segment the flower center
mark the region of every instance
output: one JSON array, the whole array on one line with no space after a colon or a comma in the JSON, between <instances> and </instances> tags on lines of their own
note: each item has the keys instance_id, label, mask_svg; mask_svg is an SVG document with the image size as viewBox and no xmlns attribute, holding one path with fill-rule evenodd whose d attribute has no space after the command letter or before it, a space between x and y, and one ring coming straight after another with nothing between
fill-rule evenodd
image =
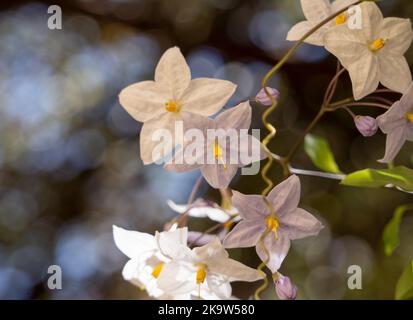
<instances>
[{"instance_id":1,"label":"flower center","mask_svg":"<svg viewBox=\"0 0 413 320\"><path fill-rule=\"evenodd\" d=\"M214 158L220 162L221 162L224 167L224 170L227 170L227 166L224 160L224 151L222 147L220 145L217 138L216 138L213 145L212 144L213 154Z\"/></svg>"},{"instance_id":2,"label":"flower center","mask_svg":"<svg viewBox=\"0 0 413 320\"><path fill-rule=\"evenodd\" d=\"M269 231L276 233L279 227L279 220L271 215L266 218L266 224Z\"/></svg>"},{"instance_id":3,"label":"flower center","mask_svg":"<svg viewBox=\"0 0 413 320\"><path fill-rule=\"evenodd\" d=\"M234 221L232 220L230 220L224 223L224 228L228 230L231 229L232 225L233 227Z\"/></svg>"},{"instance_id":4,"label":"flower center","mask_svg":"<svg viewBox=\"0 0 413 320\"><path fill-rule=\"evenodd\" d=\"M409 122L413 123L413 113L406 113L406 118Z\"/></svg>"},{"instance_id":5,"label":"flower center","mask_svg":"<svg viewBox=\"0 0 413 320\"><path fill-rule=\"evenodd\" d=\"M385 40L382 38L378 38L370 43L369 48L372 52L376 52L383 48L385 45Z\"/></svg>"},{"instance_id":6,"label":"flower center","mask_svg":"<svg viewBox=\"0 0 413 320\"><path fill-rule=\"evenodd\" d=\"M218 159L222 158L223 154L223 150L219 144L217 139L215 139L213 147L213 154L215 158L215 159L219 160Z\"/></svg>"},{"instance_id":7,"label":"flower center","mask_svg":"<svg viewBox=\"0 0 413 320\"><path fill-rule=\"evenodd\" d=\"M180 106L178 102L171 100L169 100L169 101L165 103L165 109L169 112L179 112L180 108Z\"/></svg>"},{"instance_id":8,"label":"flower center","mask_svg":"<svg viewBox=\"0 0 413 320\"><path fill-rule=\"evenodd\" d=\"M163 264L162 262L158 264L153 268L152 275L154 278L158 278L163 268L164 264L164 262Z\"/></svg>"},{"instance_id":9,"label":"flower center","mask_svg":"<svg viewBox=\"0 0 413 320\"><path fill-rule=\"evenodd\" d=\"M344 24L347 20L347 14L343 12L344 13L342 13L335 18L335 24L338 25Z\"/></svg>"},{"instance_id":10,"label":"flower center","mask_svg":"<svg viewBox=\"0 0 413 320\"><path fill-rule=\"evenodd\" d=\"M205 281L206 275L206 264L202 263L198 263L200 264L197 264L197 269L198 267L196 274L196 282L197 284L201 284Z\"/></svg>"}]
</instances>

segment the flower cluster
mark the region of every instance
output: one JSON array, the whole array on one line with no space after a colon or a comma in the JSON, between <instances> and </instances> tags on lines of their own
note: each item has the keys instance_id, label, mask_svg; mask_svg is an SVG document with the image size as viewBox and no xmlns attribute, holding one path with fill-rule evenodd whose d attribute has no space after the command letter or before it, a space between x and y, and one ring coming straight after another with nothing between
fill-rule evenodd
<instances>
[{"instance_id":1,"label":"flower cluster","mask_svg":"<svg viewBox=\"0 0 413 320\"><path fill-rule=\"evenodd\" d=\"M250 130L252 110L248 100L221 112L237 86L229 81L204 78L192 79L189 67L179 49L173 46L164 53L155 69L155 81L145 81L130 85L120 93L120 104L137 120L143 122L140 138L141 160L146 164L162 162L167 155L170 160L163 165L166 170L184 172L199 169L210 186L221 191L223 201L221 205L202 199L190 199L187 204L180 205L168 200L168 205L180 215L161 232L156 232L155 236L135 231L128 231L115 226L113 230L116 245L129 259L123 270L123 278L145 289L151 297L162 299L227 299L232 297L230 281L254 282L266 276L261 267L253 269L229 258L226 249L255 247L258 256L271 273L276 293L280 299L296 299L297 288L290 279L279 272L293 240L317 235L323 227L322 223L307 211L299 207L301 189L299 177L292 175L288 161L293 152L284 159L269 152L267 138L261 142L255 135L245 134L241 140L242 132ZM382 162L390 162L395 158L405 141L413 139L413 87L411 74L404 55L413 38L410 19L384 18L374 1L364 1L356 8L351 8L352 0L300 0L306 20L295 25L287 35L287 40L305 42L325 48L337 57L342 67L349 72L354 96L341 104L330 104L336 82L328 90L322 112L333 111L333 106L345 109L353 116L356 127L365 138L374 135L379 127L387 136L386 152ZM274 157L283 166L286 179L274 187L271 182L261 195L246 195L228 188L238 169L267 158L270 167ZM369 103L389 110L377 118L355 115L349 108L376 91L380 83L391 90L405 95L392 105ZM187 217L208 218L218 223L213 229L217 233L188 231L185 225ZM280 94L276 89L264 86L255 98L256 102L273 110ZM163 141L159 130L172 132L173 140ZM275 132L264 116L264 121L272 139ZM341 75L338 71L335 80Z\"/></svg>"}]
</instances>

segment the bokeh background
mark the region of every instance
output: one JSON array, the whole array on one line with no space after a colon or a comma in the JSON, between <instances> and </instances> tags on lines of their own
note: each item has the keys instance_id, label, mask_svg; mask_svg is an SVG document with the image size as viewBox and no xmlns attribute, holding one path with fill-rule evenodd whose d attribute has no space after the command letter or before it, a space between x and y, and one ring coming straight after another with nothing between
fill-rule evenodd
<instances>
[{"instance_id":1,"label":"bokeh background","mask_svg":"<svg viewBox=\"0 0 413 320\"><path fill-rule=\"evenodd\" d=\"M253 97L260 87L260 79L291 45L284 39L290 27L303 18L298 0L247 1L235 0L132 0L12 1L2 0L0 4L0 299L146 299L145 293L122 279L121 270L127 258L115 248L112 237L112 224L149 233L162 229L163 224L176 215L166 205L167 198L184 204L199 173L177 174L169 173L156 165L144 167L139 158L138 136L141 124L137 123L120 107L117 96L121 89L131 83L153 78L154 67L162 52L173 45L179 46L187 58L194 77L216 77L231 80L239 86L229 105ZM300 299L392 299L395 283L403 268L413 256L413 217L406 215L401 228L401 245L390 259L384 256L380 235L396 206L411 202L411 196L392 190L367 190L339 186L337 181L302 176L303 189L301 205L319 217L326 226L318 237L295 241L281 271L298 283ZM278 129L278 135L271 146L273 151L283 155L317 111L327 85L335 71L336 60L321 48L304 45L271 84L281 91L280 107L271 120ZM381 167L376 161L384 153L384 136L380 134L366 140L358 134L348 114L341 111L325 116L314 132L328 138L342 171L349 172L367 167ZM385 16L413 17L413 3L409 0L389 0L379 2ZM236 177L231 186L244 193L259 193L264 185L260 177ZM351 291L347 287L347 267L352 264L361 265L363 272L363 289ZM47 288L47 267L56 263L63 269L63 289L52 291ZM63 30L49 30L47 9L52 3L61 6L63 13ZM251 266L259 265L254 250L231 250L231 255ZM302 150L294 159L295 168L315 169ZM349 78L345 76L338 87L337 99L351 96ZM203 184L198 195L218 202L220 194ZM252 285L234 284L235 295L245 298L251 293ZM398 159L401 164L411 166L411 145L406 145ZM265 107L254 105L253 128L262 128L260 117ZM207 221L191 219L190 224L194 230L203 230L211 224ZM276 165L270 176L280 182L280 169ZM276 298L271 286L264 297ZM406 57L413 64L413 50Z\"/></svg>"}]
</instances>

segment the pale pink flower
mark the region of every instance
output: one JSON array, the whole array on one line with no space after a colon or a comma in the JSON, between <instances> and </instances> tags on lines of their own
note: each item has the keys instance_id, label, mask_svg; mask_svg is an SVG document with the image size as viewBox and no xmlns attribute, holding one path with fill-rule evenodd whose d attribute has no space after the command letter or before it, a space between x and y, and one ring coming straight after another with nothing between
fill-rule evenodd
<instances>
[{"instance_id":1,"label":"pale pink flower","mask_svg":"<svg viewBox=\"0 0 413 320\"><path fill-rule=\"evenodd\" d=\"M293 175L275 187L266 198L275 213L273 215L263 196L259 195L245 195L233 190L232 204L239 209L239 213L242 219L227 236L224 241L225 248L239 248L255 246L257 253L262 261L267 261L267 267L274 273L279 269L290 248L290 240L299 239L310 236L317 235L323 226L315 217L308 212L302 209L297 207L300 199L300 182L298 177ZM260 244L260 240L265 232L267 233ZM269 258L268 256L265 251L269 251ZM266 247L264 251L262 244Z\"/></svg>"}]
</instances>

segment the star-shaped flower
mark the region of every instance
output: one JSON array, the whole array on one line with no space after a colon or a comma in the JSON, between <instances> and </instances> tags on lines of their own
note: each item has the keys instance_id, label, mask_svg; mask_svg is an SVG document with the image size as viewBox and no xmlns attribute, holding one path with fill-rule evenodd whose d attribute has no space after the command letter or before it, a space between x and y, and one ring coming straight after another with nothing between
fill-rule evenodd
<instances>
[{"instance_id":1,"label":"star-shaped flower","mask_svg":"<svg viewBox=\"0 0 413 320\"><path fill-rule=\"evenodd\" d=\"M206 78L199 78L191 80L190 70L178 47L174 47L167 50L162 56L155 70L155 81L144 81L130 85L121 91L119 98L121 104L132 117L139 121L144 123L140 135L140 146L141 158L145 164L150 164L160 159L153 159L153 150L160 142L152 140L154 131L158 129L167 129L175 138L175 120L181 120L181 112L190 112L205 116L213 115L221 109L236 89L236 85L228 81Z\"/></svg>"},{"instance_id":2,"label":"star-shaped flower","mask_svg":"<svg viewBox=\"0 0 413 320\"><path fill-rule=\"evenodd\" d=\"M224 209L216 203L202 199L197 199L195 202L189 205L185 204L183 205L179 205L170 200L167 201L168 206L173 210L181 214L187 213L189 216L199 218L208 218L219 223L225 223L237 216L237 210L233 207L228 209Z\"/></svg>"},{"instance_id":3,"label":"star-shaped flower","mask_svg":"<svg viewBox=\"0 0 413 320\"><path fill-rule=\"evenodd\" d=\"M355 0L337 0L330 3L330 0L301 0L301 5L304 15L307 20L298 23L292 27L287 36L287 40L292 41L297 41L303 37L308 32L319 23L328 17L355 2ZM324 36L327 30L334 26L345 24L348 18L348 13L345 12L336 17L336 18L319 29L304 41L307 43L319 46L324 46Z\"/></svg>"},{"instance_id":4,"label":"star-shaped flower","mask_svg":"<svg viewBox=\"0 0 413 320\"><path fill-rule=\"evenodd\" d=\"M165 266L163 271L158 280L158 284L161 289L172 294L177 295L185 294L197 290L201 290L206 287L215 295L222 299L227 299L231 297L232 288L229 282L236 281L243 281L252 282L262 279L262 275L257 270L246 266L239 262L229 258L228 254L217 237L216 238L204 246L195 248L191 250L188 249L185 253L185 258L175 260ZM168 253L169 248L163 248L163 244L160 244L161 250Z\"/></svg>"},{"instance_id":5,"label":"star-shaped flower","mask_svg":"<svg viewBox=\"0 0 413 320\"><path fill-rule=\"evenodd\" d=\"M321 222L308 212L302 209L297 207L300 199L300 182L297 176L293 175L275 187L273 189L266 198L260 195L245 195L233 190L233 196L232 201L234 206L239 208L239 213L242 219L227 236L224 241L225 248L239 248L256 246L257 253L262 261L267 261L268 268L274 273L279 269L290 248L290 240L299 239L310 236L317 235L322 228ZM259 240L266 234L261 244ZM268 205L272 205L273 213ZM266 250L264 250L262 244L264 244ZM268 251L269 257L265 252Z\"/></svg>"},{"instance_id":6,"label":"star-shaped flower","mask_svg":"<svg viewBox=\"0 0 413 320\"><path fill-rule=\"evenodd\" d=\"M413 38L413 33L410 19L392 18L383 18L381 11L375 3L371 2L364 2L360 5L362 17L362 21L361 29L350 29L345 25L340 25L332 28L327 31L324 38L325 44L325 48L337 57L343 66L348 70L352 82L354 97L357 100L361 99L376 90L380 81L385 87L404 94L412 81L410 69L404 55L410 45Z\"/></svg>"},{"instance_id":7,"label":"star-shaped flower","mask_svg":"<svg viewBox=\"0 0 413 320\"><path fill-rule=\"evenodd\" d=\"M189 140L181 149L177 151L171 162L165 166L166 170L181 172L189 171L200 169L204 177L211 186L215 188L226 188L229 184L239 168L263 159L267 156L258 139L246 133L251 123L251 108L248 102L243 102L237 106L223 112L213 119L187 113L182 114L184 121L184 133L194 129L200 134L195 136L195 141Z\"/></svg>"},{"instance_id":8,"label":"star-shaped flower","mask_svg":"<svg viewBox=\"0 0 413 320\"><path fill-rule=\"evenodd\" d=\"M386 149L384 158L378 161L386 163L393 161L404 144L406 140L413 141L413 82L405 95L403 95L400 101L395 102L387 112L377 118L379 126L383 133L387 134Z\"/></svg>"},{"instance_id":9,"label":"star-shaped flower","mask_svg":"<svg viewBox=\"0 0 413 320\"><path fill-rule=\"evenodd\" d=\"M176 259L182 258L186 251L187 247L187 228L183 228L157 233L153 236L149 234L135 231L131 231L120 228L113 225L113 233L116 246L130 259L123 268L122 274L124 279L146 290L149 296L159 299L175 299L179 300L186 299L190 299L191 294L198 294L198 292L187 293L183 294L173 294L167 291L160 289L158 285L158 278L163 272L164 266L169 264L173 258ZM212 298L216 297L208 291L208 287L204 287L202 293L204 297ZM160 249L160 243L167 252L167 255Z\"/></svg>"}]
</instances>

